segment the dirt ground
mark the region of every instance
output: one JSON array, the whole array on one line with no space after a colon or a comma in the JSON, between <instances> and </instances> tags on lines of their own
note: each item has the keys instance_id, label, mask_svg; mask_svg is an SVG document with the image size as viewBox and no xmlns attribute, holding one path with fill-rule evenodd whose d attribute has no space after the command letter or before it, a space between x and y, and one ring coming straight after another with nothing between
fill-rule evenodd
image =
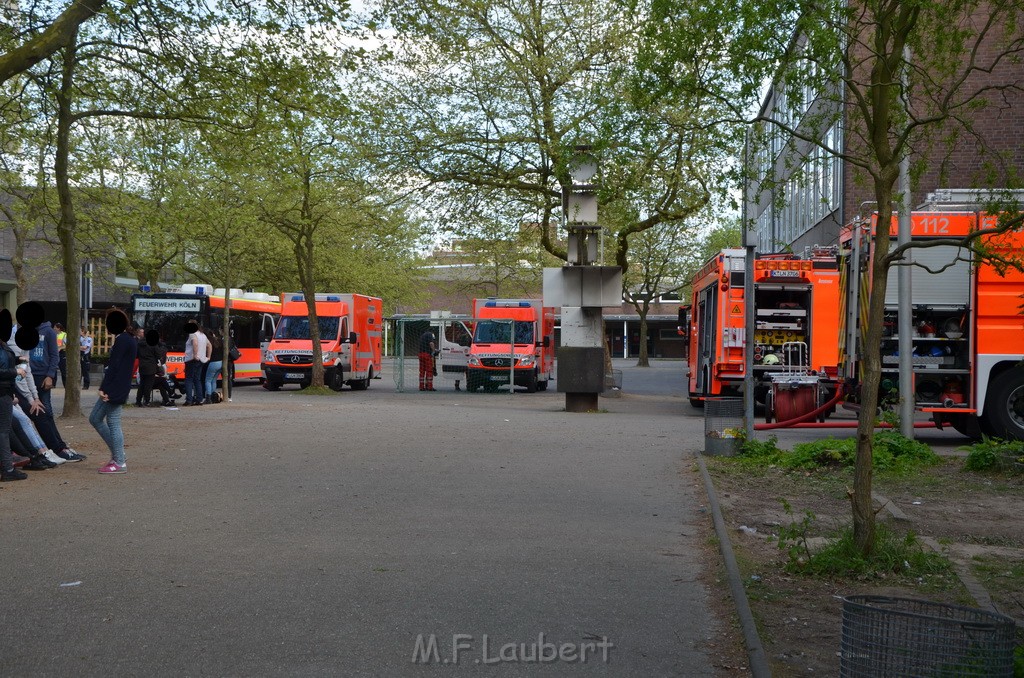
<instances>
[{"instance_id":1,"label":"dirt ground","mask_svg":"<svg viewBox=\"0 0 1024 678\"><path fill-rule=\"evenodd\" d=\"M905 478L875 477L873 488L877 500L891 503L876 515L901 533L911 532L940 549L965 576L982 587L979 601L956 574L927 576L918 579L894 576L856 580L829 580L787 573L788 552L778 545L779 528L808 519L810 537L826 537L851 524L851 510L846 491L853 486L851 473L834 469L811 472L744 467L727 458L705 457L722 509L773 676L838 675L842 597L856 593L915 598L980 608L987 593L995 610L1024 621L1024 522L1020 518L1024 505L1024 476L990 475L963 471L963 458L945 458L943 463ZM787 513L783 499L791 505Z\"/></svg>"}]
</instances>

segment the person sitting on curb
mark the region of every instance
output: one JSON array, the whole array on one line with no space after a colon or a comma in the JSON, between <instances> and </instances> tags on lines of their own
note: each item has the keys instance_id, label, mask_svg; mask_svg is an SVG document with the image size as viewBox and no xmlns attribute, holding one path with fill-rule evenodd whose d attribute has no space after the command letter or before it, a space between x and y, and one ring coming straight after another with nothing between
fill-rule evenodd
<instances>
[{"instance_id":1,"label":"person sitting on curb","mask_svg":"<svg viewBox=\"0 0 1024 678\"><path fill-rule=\"evenodd\" d=\"M21 403L22 408L32 419L47 446L66 461L75 462L85 460L85 456L78 453L65 442L60 434L53 416L51 392L55 382L58 369L56 334L50 324L44 320L45 313L41 304L30 301L19 306L17 319L20 326L18 331L25 336L36 335L36 344L30 351L25 350L39 397L44 407L39 414L33 415L28 409L27 403ZM24 342L15 341L19 348Z\"/></svg>"},{"instance_id":2,"label":"person sitting on curb","mask_svg":"<svg viewBox=\"0 0 1024 678\"><path fill-rule=\"evenodd\" d=\"M36 429L29 416L18 404L23 401L27 403L29 412L38 413L42 410L43 405L37 393L27 364L20 361L17 367L19 375L15 383L17 391L16 402L13 409L14 427L29 444L28 449L32 458L32 468L40 467L40 463L37 457L41 456L48 462L50 467L63 464L68 461L57 455L47 447ZM37 454L31 454L33 450Z\"/></svg>"},{"instance_id":3,"label":"person sitting on curb","mask_svg":"<svg viewBox=\"0 0 1024 678\"><path fill-rule=\"evenodd\" d=\"M13 318L6 308L0 311L0 481L14 481L26 479L28 475L15 468L10 443L10 435L12 427L15 385L18 374L17 365L17 358L4 339L10 336L13 325Z\"/></svg>"}]
</instances>

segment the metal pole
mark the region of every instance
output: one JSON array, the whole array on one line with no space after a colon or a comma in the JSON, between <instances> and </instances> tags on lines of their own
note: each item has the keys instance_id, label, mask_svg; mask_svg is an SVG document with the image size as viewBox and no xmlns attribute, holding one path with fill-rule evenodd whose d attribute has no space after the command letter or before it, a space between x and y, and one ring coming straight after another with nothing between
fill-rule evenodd
<instances>
[{"instance_id":1,"label":"metal pole","mask_svg":"<svg viewBox=\"0 0 1024 678\"><path fill-rule=\"evenodd\" d=\"M745 311L745 330L744 353L745 376L744 383L744 431L747 440L754 440L754 420L755 416L753 359L756 324L754 300L754 261L755 247L748 223L747 208L749 197L748 172L747 174L748 138L745 132L743 164L744 168L744 188L742 214L743 242L745 249L744 299Z\"/></svg>"},{"instance_id":2,"label":"metal pole","mask_svg":"<svg viewBox=\"0 0 1024 678\"><path fill-rule=\"evenodd\" d=\"M914 438L914 399L912 365L912 334L913 330L912 311L911 267L912 257L908 248L898 269L898 325L899 375L898 379L900 398L900 432L904 437ZM911 243L911 189L909 175L909 152L905 149L900 160L899 173L899 189L901 193L901 202L899 212L897 244L901 246ZM905 62L901 79L904 90L903 102L906 102L907 75L906 74L910 59L909 49L904 48L904 58Z\"/></svg>"}]
</instances>

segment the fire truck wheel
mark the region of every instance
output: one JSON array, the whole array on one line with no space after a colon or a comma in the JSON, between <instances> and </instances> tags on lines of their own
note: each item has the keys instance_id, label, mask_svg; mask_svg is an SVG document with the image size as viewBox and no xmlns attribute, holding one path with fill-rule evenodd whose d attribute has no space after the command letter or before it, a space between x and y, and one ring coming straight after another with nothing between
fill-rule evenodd
<instances>
[{"instance_id":1,"label":"fire truck wheel","mask_svg":"<svg viewBox=\"0 0 1024 678\"><path fill-rule=\"evenodd\" d=\"M700 409L703 409L704 405L704 401L701 399L696 397L691 392L689 399L689 401L692 407Z\"/></svg>"},{"instance_id":2,"label":"fire truck wheel","mask_svg":"<svg viewBox=\"0 0 1024 678\"><path fill-rule=\"evenodd\" d=\"M1008 440L1024 440L1024 369L1015 367L1003 372L995 378L989 391L985 409L983 428L987 425L995 436Z\"/></svg>"},{"instance_id":3,"label":"fire truck wheel","mask_svg":"<svg viewBox=\"0 0 1024 678\"><path fill-rule=\"evenodd\" d=\"M341 391L343 387L344 383L344 376L342 370L336 370L332 373L332 377L330 380L329 386L332 390L337 391Z\"/></svg>"},{"instance_id":4,"label":"fire truck wheel","mask_svg":"<svg viewBox=\"0 0 1024 678\"><path fill-rule=\"evenodd\" d=\"M772 423L773 413L773 400L771 391L767 391L764 397L764 414L766 423Z\"/></svg>"},{"instance_id":5,"label":"fire truck wheel","mask_svg":"<svg viewBox=\"0 0 1024 678\"><path fill-rule=\"evenodd\" d=\"M982 439L982 431L977 417L969 414L949 415L949 423L955 430L966 437L976 440Z\"/></svg>"},{"instance_id":6,"label":"fire truck wheel","mask_svg":"<svg viewBox=\"0 0 1024 678\"><path fill-rule=\"evenodd\" d=\"M548 387L549 381L549 380L538 381L537 387L539 391L546 391Z\"/></svg>"},{"instance_id":7,"label":"fire truck wheel","mask_svg":"<svg viewBox=\"0 0 1024 678\"><path fill-rule=\"evenodd\" d=\"M538 389L538 380L536 370L527 378L526 391L529 393L535 393Z\"/></svg>"},{"instance_id":8,"label":"fire truck wheel","mask_svg":"<svg viewBox=\"0 0 1024 678\"><path fill-rule=\"evenodd\" d=\"M272 381L267 379L264 383L264 387L268 390L273 391L278 391L281 387L281 383Z\"/></svg>"}]
</instances>

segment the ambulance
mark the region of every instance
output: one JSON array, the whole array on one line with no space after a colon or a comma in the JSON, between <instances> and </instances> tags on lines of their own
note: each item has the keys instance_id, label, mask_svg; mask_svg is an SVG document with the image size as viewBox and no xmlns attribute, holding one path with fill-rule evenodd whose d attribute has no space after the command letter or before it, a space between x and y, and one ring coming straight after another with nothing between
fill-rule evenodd
<instances>
[{"instance_id":1,"label":"ambulance","mask_svg":"<svg viewBox=\"0 0 1024 678\"><path fill-rule=\"evenodd\" d=\"M553 307L544 307L540 299L507 299L487 298L473 300L474 331L466 369L467 389L472 392L482 388L486 391L493 391L503 385L523 386L529 392L544 391L554 376L554 336L555 312Z\"/></svg>"},{"instance_id":2,"label":"ambulance","mask_svg":"<svg viewBox=\"0 0 1024 678\"><path fill-rule=\"evenodd\" d=\"M359 294L345 293L317 293L314 298L323 360L325 385L337 391L348 385L354 390L366 390L371 380L381 373L382 343L382 299ZM273 338L266 350L262 367L265 374L265 387L273 392L285 384L297 384L303 389L311 383L314 354L311 337L307 303L303 294L288 294L283 297L281 317Z\"/></svg>"}]
</instances>

